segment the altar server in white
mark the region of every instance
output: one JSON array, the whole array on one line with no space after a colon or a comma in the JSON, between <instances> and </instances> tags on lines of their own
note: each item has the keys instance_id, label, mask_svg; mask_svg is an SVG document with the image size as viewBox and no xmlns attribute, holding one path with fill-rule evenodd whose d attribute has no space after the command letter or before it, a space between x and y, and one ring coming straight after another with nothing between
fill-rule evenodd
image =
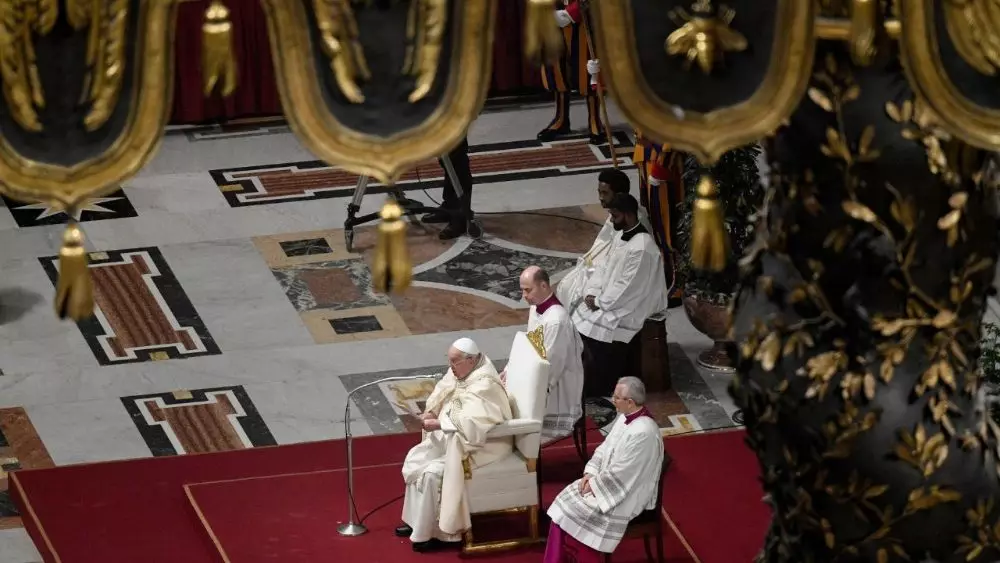
<instances>
[{"instance_id":1,"label":"altar server in white","mask_svg":"<svg viewBox=\"0 0 1000 563\"><path fill-rule=\"evenodd\" d=\"M566 487L556 498L548 511L551 521L543 563L555 563L601 561L600 554L613 552L621 540L629 521L644 511L655 508L664 452L663 439L658 425L644 406L645 389L641 379L625 377L618 382L613 399L619 414L608 436L585 467L583 477Z\"/></svg>"},{"instance_id":2,"label":"altar server in white","mask_svg":"<svg viewBox=\"0 0 1000 563\"><path fill-rule=\"evenodd\" d=\"M557 296L568 312L572 313L583 301L583 291L585 283L592 273L602 266L607 260L612 243L619 233L614 227L612 219L609 214L589 251L579 258L574 268L567 273L557 285L556 290ZM611 201L616 194L630 194L630 179L625 172L615 169L608 169L599 173L597 193L600 205L607 210ZM640 208L638 212L639 222L644 225L648 232L652 232L648 217L644 209Z\"/></svg>"},{"instance_id":3,"label":"altar server in white","mask_svg":"<svg viewBox=\"0 0 1000 563\"><path fill-rule=\"evenodd\" d=\"M609 250L607 261L590 276L585 285L583 304L570 314L574 324L581 335L584 349L585 397L608 397L620 377L637 374L639 353L635 348L640 343L636 337L648 318L668 308L670 290L665 281L663 259L656 242L638 219L639 203L630 194L616 194L609 205L609 212L614 228L618 233Z\"/></svg>"},{"instance_id":4,"label":"altar server in white","mask_svg":"<svg viewBox=\"0 0 1000 563\"><path fill-rule=\"evenodd\" d=\"M581 406L583 387L582 346L581 340L566 310L552 290L549 273L537 266L530 266L521 273L520 282L523 297L530 305L527 331L531 332L541 327L543 335L546 357L550 364L546 409L541 436L541 444L546 444L571 434L575 423L583 415ZM505 383L506 369L500 377Z\"/></svg>"},{"instance_id":5,"label":"altar server in white","mask_svg":"<svg viewBox=\"0 0 1000 563\"><path fill-rule=\"evenodd\" d=\"M448 353L450 369L431 394L421 417L424 431L422 441L408 452L401 471L405 482L405 494L402 518L404 525L396 529L397 536L410 538L414 551L424 552L458 545L462 533L472 525L465 495L463 460L467 458L472 469L480 468L503 458L512 452L512 441L510 437L487 440L486 435L489 430L512 417L509 399L492 362L482 353L471 339L461 338L454 343Z\"/></svg>"}]
</instances>

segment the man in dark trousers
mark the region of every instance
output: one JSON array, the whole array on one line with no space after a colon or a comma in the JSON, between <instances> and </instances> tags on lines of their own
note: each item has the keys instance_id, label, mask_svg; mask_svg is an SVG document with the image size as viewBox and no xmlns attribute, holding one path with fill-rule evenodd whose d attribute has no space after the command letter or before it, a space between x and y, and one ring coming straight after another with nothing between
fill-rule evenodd
<instances>
[{"instance_id":1,"label":"man in dark trousers","mask_svg":"<svg viewBox=\"0 0 1000 563\"><path fill-rule=\"evenodd\" d=\"M473 180L470 162L468 137L466 136L447 156L454 168L462 193L460 198L456 192L443 159L439 159L439 163L444 173L444 179L442 196L443 200L439 210L424 215L421 220L426 223L436 223L447 224L439 234L440 240L451 240L467 233L469 222L472 218L471 203Z\"/></svg>"}]
</instances>

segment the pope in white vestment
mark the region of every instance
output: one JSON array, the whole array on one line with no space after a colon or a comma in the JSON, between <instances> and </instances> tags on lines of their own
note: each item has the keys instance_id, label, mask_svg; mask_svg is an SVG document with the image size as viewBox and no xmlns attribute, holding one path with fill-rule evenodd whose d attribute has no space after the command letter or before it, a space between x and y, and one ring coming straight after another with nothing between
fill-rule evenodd
<instances>
[{"instance_id":1,"label":"pope in white vestment","mask_svg":"<svg viewBox=\"0 0 1000 563\"><path fill-rule=\"evenodd\" d=\"M664 453L663 439L658 425L643 405L645 398L645 388L639 379L625 376L617 385L613 399L619 414L609 434L586 466L583 477L567 486L556 498L548 510L551 524L543 563L585 562L589 560L600 561L599 553L612 553L620 542L629 522L644 511L655 509Z\"/></svg>"},{"instance_id":2,"label":"pope in white vestment","mask_svg":"<svg viewBox=\"0 0 1000 563\"><path fill-rule=\"evenodd\" d=\"M428 398L422 419L424 428L423 440L407 453L402 470L405 486L405 494L402 518L405 525L396 529L397 536L409 536L415 551L429 551L460 541L462 533L471 526L471 519L467 503L463 463L468 463L471 469L483 467L510 454L513 448L512 437L487 439L486 434L496 425L512 418L510 401L493 364L469 338L462 338L455 342L449 352L450 369Z\"/></svg>"},{"instance_id":3,"label":"pope in white vestment","mask_svg":"<svg viewBox=\"0 0 1000 563\"><path fill-rule=\"evenodd\" d=\"M557 297L570 314L582 303L585 296L583 292L586 283L593 273L602 267L607 260L613 243L620 234L614 227L613 222L609 214L590 249L577 260L577 264L558 283L556 289ZM615 194L621 193L628 194L630 190L630 180L624 172L612 169L603 171L598 178L598 196L601 206L607 209ZM638 214L639 221L649 233L653 232L646 210L640 207Z\"/></svg>"},{"instance_id":4,"label":"pope in white vestment","mask_svg":"<svg viewBox=\"0 0 1000 563\"><path fill-rule=\"evenodd\" d=\"M524 270L519 279L523 297L531 306L529 313L527 333L541 328L546 356L550 365L545 417L543 421L541 440L543 445L570 435L576 422L582 415L583 372L582 359L582 342L566 310L552 290L548 273L537 266L530 266ZM505 380L506 369L501 379Z\"/></svg>"}]
</instances>

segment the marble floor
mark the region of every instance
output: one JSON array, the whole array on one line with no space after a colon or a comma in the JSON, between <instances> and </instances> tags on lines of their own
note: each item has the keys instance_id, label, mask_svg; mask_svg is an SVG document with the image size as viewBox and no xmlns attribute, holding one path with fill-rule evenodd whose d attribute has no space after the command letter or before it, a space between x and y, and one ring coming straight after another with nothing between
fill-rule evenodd
<instances>
[{"instance_id":1,"label":"marble floor","mask_svg":"<svg viewBox=\"0 0 1000 563\"><path fill-rule=\"evenodd\" d=\"M513 335L526 321L527 308L519 299L516 276L526 264L540 264L558 273L589 247L603 216L596 203L596 172L611 165L609 152L589 146L583 135L543 146L534 140L535 132L550 120L552 109L544 105L485 112L471 129L475 209L481 214L486 234L481 240L438 241L435 231L409 230L415 271L413 288L399 296L374 293L368 263L375 238L371 227L358 228L353 251L346 250L343 225L356 177L316 161L280 123L170 131L154 161L120 189L85 206L78 217L88 238L98 306L94 319L79 323L58 321L52 311L56 254L67 215L4 198L0 219L0 562L25 563L40 561L5 493L8 470L151 456L169 456L343 437L347 417L355 435L411 431L429 387L420 381L372 386L348 401L348 389L390 375L442 372L448 345L459 336L472 336L487 354L503 363ZM693 358L711 343L692 327L681 310L673 310L667 321L673 390L655 396L652 409L667 434L732 426L734 407L725 390L730 376L700 370ZM440 168L428 161L402 180L409 197L426 202L440 200ZM361 213L375 212L384 196L366 197ZM584 107L573 106L575 123L585 123ZM621 124L618 112L611 108L612 121ZM618 142L629 143L624 126Z\"/></svg>"}]
</instances>

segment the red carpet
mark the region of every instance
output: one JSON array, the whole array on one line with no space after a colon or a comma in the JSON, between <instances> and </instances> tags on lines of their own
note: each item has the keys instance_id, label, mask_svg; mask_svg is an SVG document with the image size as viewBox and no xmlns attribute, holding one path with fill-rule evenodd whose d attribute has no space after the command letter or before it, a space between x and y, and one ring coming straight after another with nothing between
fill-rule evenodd
<instances>
[{"instance_id":1,"label":"red carpet","mask_svg":"<svg viewBox=\"0 0 1000 563\"><path fill-rule=\"evenodd\" d=\"M347 520L345 497L346 471L332 471L190 485L190 497L211 533L220 553L219 561L231 563L337 563L343 561L374 563L393 563L409 561L454 561L457 555L455 551L419 555L413 553L408 540L395 537L392 530L398 526L402 500L393 500L402 493L398 465L366 468L355 473L358 509L362 516L383 505L364 521L370 532L360 537L343 537L336 533L336 524ZM541 560L543 545L534 548L474 557L476 561L486 563L536 563ZM485 528L515 530L506 537L527 533L526 518L503 517L502 521L474 522L474 533L484 535ZM616 563L641 563L647 561L641 540L624 542L612 559ZM667 563L692 563L692 559L672 533L665 540L665 555ZM560 448L558 455L550 455L549 464L577 465L575 452L568 448ZM542 487L546 505L565 484L547 483Z\"/></svg>"},{"instance_id":2,"label":"red carpet","mask_svg":"<svg viewBox=\"0 0 1000 563\"><path fill-rule=\"evenodd\" d=\"M349 554L376 562L383 552L396 562L419 561L456 555L417 556L388 532L398 521L400 502L377 511L366 522L372 531L361 538L340 538L335 528L347 516L343 481L345 461L344 442L339 440L210 454L154 458L13 472L12 491L24 515L25 525L47 563L219 563L220 557L184 492L183 485L297 473L322 472L303 479L282 478L282 487L267 486L276 480L255 479L228 486L251 487L208 509L214 530L219 509L241 513L253 510L258 517L238 528L248 540L315 551L296 560L287 550L281 562L319 562ZM737 524L761 531L766 524L756 480L756 461L739 441L743 433L734 433L736 438L713 439L713 435L668 439L668 446L675 459L665 497L669 512L704 563L736 563L750 560L759 544L760 532L752 549L729 549L718 539L738 532ZM403 492L397 464L418 438L413 434L357 438L354 443L359 510L362 514ZM581 470L569 445L546 449L544 472L546 479L545 495L549 499ZM538 562L540 552L525 551L494 555L482 561ZM626 563L642 552L642 541L623 544L620 562ZM676 562L689 561L675 541L667 540L668 552ZM214 495L228 488L220 485L220 490L199 489L196 495ZM737 495L714 493L722 485ZM225 530L215 530L229 541ZM250 563L233 558L230 563Z\"/></svg>"},{"instance_id":3,"label":"red carpet","mask_svg":"<svg viewBox=\"0 0 1000 563\"><path fill-rule=\"evenodd\" d=\"M763 542L771 516L769 507L761 501L763 494L759 480L757 456L744 444L745 432L740 430L685 436L666 440L666 447L675 460L665 481L664 508L702 563L749 563L757 554Z\"/></svg>"}]
</instances>

